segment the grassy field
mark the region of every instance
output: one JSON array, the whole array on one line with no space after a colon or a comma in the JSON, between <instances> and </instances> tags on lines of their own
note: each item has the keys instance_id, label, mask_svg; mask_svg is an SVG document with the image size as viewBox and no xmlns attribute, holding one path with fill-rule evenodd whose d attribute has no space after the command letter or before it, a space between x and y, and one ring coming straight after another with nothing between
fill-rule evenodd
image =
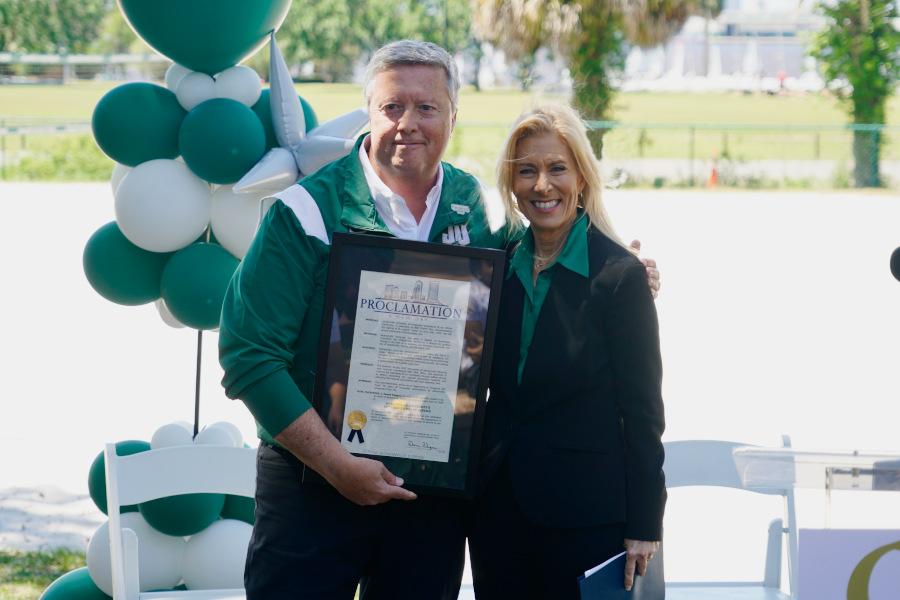
<instances>
[{"instance_id":1,"label":"grassy field","mask_svg":"<svg viewBox=\"0 0 900 600\"><path fill-rule=\"evenodd\" d=\"M847 118L833 98L823 95L789 96L746 95L742 94L630 93L618 95L612 117L627 126L607 134L603 156L611 158L646 158L687 159L691 154L700 160L727 156L739 161L766 159L824 159L851 160L851 133L840 129ZM461 94L459 122L447 154L449 160L490 179L496 155L512 120L525 108L545 100L561 100L556 97L505 89L480 92L468 89ZM0 86L0 120L12 118L65 118L87 121L100 96L119 83L84 82L59 86ZM83 178L94 178L109 168L97 150L80 161L87 165L63 165L72 154L72 146L91 147L74 141L64 150L55 149L61 137L32 136L25 140L7 139L7 150L12 156L24 149L43 157L36 163L23 165L41 179L52 173L64 173L58 178L69 179L81 172ZM361 87L349 84L299 84L296 89L312 104L322 121L362 106ZM900 129L888 133L882 159L900 161ZM888 123L900 125L900 98L894 98L888 108ZM704 127L691 133L690 124ZM55 153L60 158L49 160L46 155Z\"/></svg>"},{"instance_id":2,"label":"grassy field","mask_svg":"<svg viewBox=\"0 0 900 600\"><path fill-rule=\"evenodd\" d=\"M0 551L0 600L36 600L47 586L62 574L85 565L85 560L83 552L61 549L48 552L20 552Z\"/></svg>"},{"instance_id":3,"label":"grassy field","mask_svg":"<svg viewBox=\"0 0 900 600\"><path fill-rule=\"evenodd\" d=\"M845 123L845 116L833 99L824 95L790 96L780 97L761 95L669 93L629 93L619 95L615 103L614 119L627 122L664 123L740 123L770 125L788 124L839 125ZM0 117L57 117L89 120L93 108L105 92L119 84L115 82L83 82L64 85L21 86L0 85ZM506 125L524 108L546 99L559 100L559 96L545 96L505 89L476 92L470 88L462 91L460 102L460 123L488 123ZM321 119L326 120L363 105L361 87L350 84L298 84L297 89L315 108ZM894 98L890 104L888 122L900 125L900 98Z\"/></svg>"}]
</instances>

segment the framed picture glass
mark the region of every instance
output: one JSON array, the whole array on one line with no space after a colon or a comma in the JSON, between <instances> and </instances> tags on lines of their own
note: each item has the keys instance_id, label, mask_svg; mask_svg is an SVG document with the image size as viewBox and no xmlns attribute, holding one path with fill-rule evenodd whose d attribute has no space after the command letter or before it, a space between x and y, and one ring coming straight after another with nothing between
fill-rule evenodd
<instances>
[{"instance_id":1,"label":"framed picture glass","mask_svg":"<svg viewBox=\"0 0 900 600\"><path fill-rule=\"evenodd\" d=\"M332 241L324 315L313 404L326 425L350 453L379 460L417 493L470 497L474 490L497 315L505 263L504 251L402 240L385 236L335 233ZM303 479L319 477L308 468Z\"/></svg>"}]
</instances>

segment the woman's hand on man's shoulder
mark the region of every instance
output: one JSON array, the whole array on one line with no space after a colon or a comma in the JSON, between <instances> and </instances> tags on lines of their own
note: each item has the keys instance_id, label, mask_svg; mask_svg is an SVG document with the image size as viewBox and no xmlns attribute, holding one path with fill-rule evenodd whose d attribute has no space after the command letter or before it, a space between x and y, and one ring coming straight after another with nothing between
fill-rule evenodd
<instances>
[{"instance_id":1,"label":"woman's hand on man's shoulder","mask_svg":"<svg viewBox=\"0 0 900 600\"><path fill-rule=\"evenodd\" d=\"M651 258L641 258L639 257L646 269L648 282L652 296L655 299L658 295L660 287L660 274L655 260ZM635 254L639 256L641 245L640 240L635 239L630 243L630 247L634 250Z\"/></svg>"}]
</instances>

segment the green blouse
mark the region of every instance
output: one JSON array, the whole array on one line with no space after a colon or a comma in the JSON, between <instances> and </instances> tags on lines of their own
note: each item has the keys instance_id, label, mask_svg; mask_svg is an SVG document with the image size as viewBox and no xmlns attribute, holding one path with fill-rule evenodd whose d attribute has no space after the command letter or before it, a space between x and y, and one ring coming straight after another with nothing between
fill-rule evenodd
<instances>
[{"instance_id":1,"label":"green blouse","mask_svg":"<svg viewBox=\"0 0 900 600\"><path fill-rule=\"evenodd\" d=\"M589 222L585 213L581 212L570 230L564 246L557 258L549 266L539 273L536 282L533 280L534 238L530 228L514 251L510 261L510 267L507 278L515 274L522 283L525 293L525 304L523 308L521 339L518 368L518 380L520 384L529 349L542 306L550 288L554 271L561 266L587 279L589 272L587 234Z\"/></svg>"}]
</instances>

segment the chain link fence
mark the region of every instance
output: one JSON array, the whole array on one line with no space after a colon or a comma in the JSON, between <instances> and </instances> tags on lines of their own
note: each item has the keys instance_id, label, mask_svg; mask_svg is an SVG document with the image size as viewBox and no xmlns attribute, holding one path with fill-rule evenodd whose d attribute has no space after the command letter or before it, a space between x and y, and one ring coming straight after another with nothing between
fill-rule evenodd
<instances>
[{"instance_id":1,"label":"chain link fence","mask_svg":"<svg viewBox=\"0 0 900 600\"><path fill-rule=\"evenodd\" d=\"M31 180L52 181L103 180L109 178L113 164L97 147L90 134L90 123L82 120L59 118L0 117L0 180Z\"/></svg>"},{"instance_id":2,"label":"chain link fence","mask_svg":"<svg viewBox=\"0 0 900 600\"><path fill-rule=\"evenodd\" d=\"M118 80L139 78L153 80L162 79L171 61L156 54L40 54L0 52L0 84L62 84L78 80Z\"/></svg>"},{"instance_id":3,"label":"chain link fence","mask_svg":"<svg viewBox=\"0 0 900 600\"><path fill-rule=\"evenodd\" d=\"M875 125L768 126L725 124L624 123L601 121L589 122L590 128L603 131L602 167L609 187L690 187L717 186L747 188L801 188L900 187L900 128ZM89 122L83 120L10 118L0 117L0 179L71 180L107 180L113 166L92 141ZM460 122L456 128L447 151L447 159L490 183L494 182L496 161L509 129L509 123L485 122Z\"/></svg>"},{"instance_id":4,"label":"chain link fence","mask_svg":"<svg viewBox=\"0 0 900 600\"><path fill-rule=\"evenodd\" d=\"M714 124L624 123L608 121L590 121L589 128L603 132L602 159L603 170L608 186L694 187L711 185L752 188L791 188L900 187L900 128L880 125L821 125L787 126L735 124ZM458 125L448 151L451 160L490 181L494 176L496 159L509 128L509 124L464 122Z\"/></svg>"},{"instance_id":5,"label":"chain link fence","mask_svg":"<svg viewBox=\"0 0 900 600\"><path fill-rule=\"evenodd\" d=\"M678 186L795 187L888 187L900 185L900 127L873 125L766 126L733 124L724 125L698 124L679 125L655 123L631 124L608 122L591 122L590 127L603 131L603 161L605 173L626 185Z\"/></svg>"}]
</instances>

